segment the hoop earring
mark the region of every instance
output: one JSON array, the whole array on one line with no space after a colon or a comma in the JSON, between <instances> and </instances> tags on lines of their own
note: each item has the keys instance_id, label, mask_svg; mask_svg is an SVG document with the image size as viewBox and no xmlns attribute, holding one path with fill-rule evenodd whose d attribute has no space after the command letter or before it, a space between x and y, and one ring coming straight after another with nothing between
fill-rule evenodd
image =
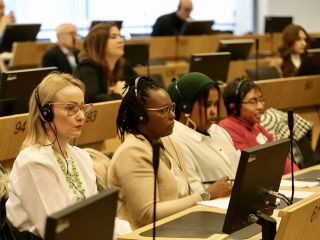
<instances>
[{"instance_id":1,"label":"hoop earring","mask_svg":"<svg viewBox=\"0 0 320 240\"><path fill-rule=\"evenodd\" d=\"M185 114L186 119L187 117L186 126L192 128L194 130L196 130L197 126L195 122L190 118L190 114L186 113Z\"/></svg>"}]
</instances>

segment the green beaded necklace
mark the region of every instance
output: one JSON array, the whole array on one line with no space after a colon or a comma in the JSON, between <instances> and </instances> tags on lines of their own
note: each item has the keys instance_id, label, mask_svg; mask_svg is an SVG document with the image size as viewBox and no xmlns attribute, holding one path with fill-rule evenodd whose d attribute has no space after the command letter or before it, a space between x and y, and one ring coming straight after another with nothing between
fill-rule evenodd
<instances>
[{"instance_id":1,"label":"green beaded necklace","mask_svg":"<svg viewBox=\"0 0 320 240\"><path fill-rule=\"evenodd\" d=\"M74 194L76 197L76 201L79 202L85 199L85 190L82 185L82 183L79 177L79 174L76 167L75 162L70 156L72 169L71 172L67 172L66 166L65 165L65 161L63 161L59 155L55 152L55 155L58 162L63 173L68 184L69 188Z\"/></svg>"}]
</instances>

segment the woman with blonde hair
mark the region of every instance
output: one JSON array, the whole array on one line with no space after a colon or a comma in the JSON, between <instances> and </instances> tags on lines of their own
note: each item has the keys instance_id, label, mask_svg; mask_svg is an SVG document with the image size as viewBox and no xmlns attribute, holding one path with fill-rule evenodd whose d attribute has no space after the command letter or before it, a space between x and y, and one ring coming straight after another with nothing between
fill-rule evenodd
<instances>
[{"instance_id":1,"label":"woman with blonde hair","mask_svg":"<svg viewBox=\"0 0 320 240\"><path fill-rule=\"evenodd\" d=\"M43 79L43 80L33 92L29 104L29 111L27 133L26 139L23 143L22 148L15 161L10 176L8 190L9 196L6 206L8 220L19 232L44 238L46 217L53 213L87 198L97 193L96 178L93 168L91 158L87 152L70 144L76 138L80 136L85 120L85 115L90 112L92 105L84 103L84 84L68 74L52 73Z\"/></svg>"}]
</instances>

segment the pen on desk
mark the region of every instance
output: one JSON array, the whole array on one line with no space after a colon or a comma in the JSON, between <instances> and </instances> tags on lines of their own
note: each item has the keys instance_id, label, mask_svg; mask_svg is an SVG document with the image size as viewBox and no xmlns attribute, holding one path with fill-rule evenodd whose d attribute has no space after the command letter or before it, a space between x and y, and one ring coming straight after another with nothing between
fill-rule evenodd
<instances>
[{"instance_id":1,"label":"pen on desk","mask_svg":"<svg viewBox=\"0 0 320 240\"><path fill-rule=\"evenodd\" d=\"M216 182L215 180L213 181L203 181L202 184L212 184Z\"/></svg>"},{"instance_id":2,"label":"pen on desk","mask_svg":"<svg viewBox=\"0 0 320 240\"><path fill-rule=\"evenodd\" d=\"M202 184L212 184L216 182L218 180L213 180L209 181L203 181ZM232 179L228 179L227 182L229 182L230 184L234 184L232 183L236 180Z\"/></svg>"}]
</instances>

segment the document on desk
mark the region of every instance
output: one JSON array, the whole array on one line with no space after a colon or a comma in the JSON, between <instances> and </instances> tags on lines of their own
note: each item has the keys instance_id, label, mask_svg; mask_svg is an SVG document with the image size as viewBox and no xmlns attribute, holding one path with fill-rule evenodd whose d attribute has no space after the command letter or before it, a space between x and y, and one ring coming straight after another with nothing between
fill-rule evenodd
<instances>
[{"instance_id":1,"label":"document on desk","mask_svg":"<svg viewBox=\"0 0 320 240\"><path fill-rule=\"evenodd\" d=\"M199 205L201 205L213 207L224 209L227 209L229 204L230 198L228 197L224 198L218 198L213 200L207 201L203 201L196 203Z\"/></svg>"},{"instance_id":2,"label":"document on desk","mask_svg":"<svg viewBox=\"0 0 320 240\"><path fill-rule=\"evenodd\" d=\"M301 199L303 199L310 196L314 194L314 192L300 191L294 191L294 198ZM288 198L292 197L291 196L291 190L286 190L280 189L279 192L283 194Z\"/></svg>"},{"instance_id":3,"label":"document on desk","mask_svg":"<svg viewBox=\"0 0 320 240\"><path fill-rule=\"evenodd\" d=\"M311 187L318 186L319 182L317 181L313 182L307 181L294 181L295 188L296 187L300 187L304 188L303 187L307 188ZM291 180L283 179L282 178L280 185L282 187L290 187L292 185L292 181Z\"/></svg>"}]
</instances>

